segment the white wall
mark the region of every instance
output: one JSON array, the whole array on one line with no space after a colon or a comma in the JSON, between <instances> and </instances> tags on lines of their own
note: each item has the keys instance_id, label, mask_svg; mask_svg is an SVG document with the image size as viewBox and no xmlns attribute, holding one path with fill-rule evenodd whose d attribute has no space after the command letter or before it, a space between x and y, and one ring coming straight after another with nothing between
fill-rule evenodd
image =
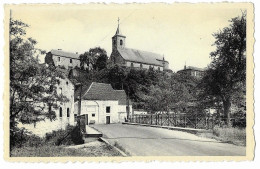
<instances>
[{"instance_id":1,"label":"white wall","mask_svg":"<svg viewBox=\"0 0 260 169\"><path fill-rule=\"evenodd\" d=\"M136 68L140 68L140 63L138 63L127 61L126 64L127 67L131 67L131 63L133 63L133 67ZM159 66L151 65L152 68L154 68L154 70L158 70L158 67L160 67L160 71L163 71L163 67ZM148 64L142 64L142 68L147 69L149 69L150 65Z\"/></svg>"},{"instance_id":2,"label":"white wall","mask_svg":"<svg viewBox=\"0 0 260 169\"><path fill-rule=\"evenodd\" d=\"M106 116L110 116L110 123L117 123L124 121L124 119L126 116L126 105L118 105L118 101L117 100L113 101L109 100L110 101L103 101L97 100L99 101L82 100L81 105L81 115L86 114L88 114L88 122L92 121L90 120L95 120L95 124L106 124ZM74 106L74 114L78 114L78 102L76 102ZM110 113L106 113L106 107L109 106L110 106ZM132 110L132 106L130 106L130 111ZM95 117L92 117L92 114L95 114Z\"/></svg>"},{"instance_id":3,"label":"white wall","mask_svg":"<svg viewBox=\"0 0 260 169\"><path fill-rule=\"evenodd\" d=\"M53 112L54 110L56 114L56 119L52 121L51 121L47 119L44 121L38 122L34 127L34 124L19 124L18 127L23 127L28 130L37 135L43 137L46 133L51 132L54 130L63 129L65 129L67 125L75 125L74 118L74 87L72 83L67 79L60 79L60 83L57 87L58 93L60 92L60 88L62 88L62 94L67 97L70 101L63 103L58 103L58 109L56 109L52 108ZM70 113L70 117L67 117L67 108L69 108ZM62 117L60 117L60 106L62 109ZM44 111L48 111L48 106L46 106Z\"/></svg>"}]
</instances>

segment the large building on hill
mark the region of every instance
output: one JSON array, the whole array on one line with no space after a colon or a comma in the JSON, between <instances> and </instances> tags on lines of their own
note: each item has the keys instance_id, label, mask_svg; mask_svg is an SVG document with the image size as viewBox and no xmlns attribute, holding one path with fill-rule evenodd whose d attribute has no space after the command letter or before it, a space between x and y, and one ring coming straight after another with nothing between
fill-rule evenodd
<instances>
[{"instance_id":1,"label":"large building on hill","mask_svg":"<svg viewBox=\"0 0 260 169\"><path fill-rule=\"evenodd\" d=\"M185 64L184 69L177 71L177 73L184 75L186 75L198 78L202 78L204 74L205 69L191 66L186 66Z\"/></svg>"},{"instance_id":2,"label":"large building on hill","mask_svg":"<svg viewBox=\"0 0 260 169\"><path fill-rule=\"evenodd\" d=\"M112 38L112 52L110 57L110 61L112 64L116 64L121 66L133 68L141 68L146 69L153 68L156 70L164 71L168 71L169 69L169 63L164 58L164 56L159 54L140 50L127 48L126 45L126 38L127 37L122 34L118 22L118 26L115 34Z\"/></svg>"},{"instance_id":3,"label":"large building on hill","mask_svg":"<svg viewBox=\"0 0 260 169\"><path fill-rule=\"evenodd\" d=\"M81 108L80 115L85 117L87 124L106 124L122 122L127 118L127 112L129 115L132 110L132 106L130 102L127 98L126 94L124 90L114 90L110 84L92 82L90 85L82 86L82 88L78 88L75 93L75 105L74 114L78 114L79 110L79 97L81 93Z\"/></svg>"},{"instance_id":4,"label":"large building on hill","mask_svg":"<svg viewBox=\"0 0 260 169\"><path fill-rule=\"evenodd\" d=\"M61 50L63 49L57 49L59 50L52 49L51 51L47 53L45 59L45 63L55 65L53 66L60 67L64 67L66 69L72 69L76 67L80 68L80 58L78 53L74 53ZM84 69L87 69L88 67L85 63L84 65Z\"/></svg>"}]
</instances>

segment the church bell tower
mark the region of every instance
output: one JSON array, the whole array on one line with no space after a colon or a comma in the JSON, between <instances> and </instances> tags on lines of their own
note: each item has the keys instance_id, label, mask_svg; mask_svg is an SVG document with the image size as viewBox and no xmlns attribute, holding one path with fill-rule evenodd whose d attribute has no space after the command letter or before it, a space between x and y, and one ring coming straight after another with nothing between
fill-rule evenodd
<instances>
[{"instance_id":1,"label":"church bell tower","mask_svg":"<svg viewBox=\"0 0 260 169\"><path fill-rule=\"evenodd\" d=\"M126 36L122 35L120 28L120 22L119 24L120 19L118 17L118 26L115 34L112 38L112 49L113 51L117 49L121 49L125 48L125 40Z\"/></svg>"}]
</instances>

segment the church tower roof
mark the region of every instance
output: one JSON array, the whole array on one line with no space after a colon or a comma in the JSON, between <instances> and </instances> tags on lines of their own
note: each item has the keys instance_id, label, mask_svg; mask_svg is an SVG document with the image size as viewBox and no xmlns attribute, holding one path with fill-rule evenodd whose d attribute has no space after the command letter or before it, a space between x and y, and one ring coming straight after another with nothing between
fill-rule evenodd
<instances>
[{"instance_id":1,"label":"church tower roof","mask_svg":"<svg viewBox=\"0 0 260 169\"><path fill-rule=\"evenodd\" d=\"M114 36L120 35L118 36L125 36L123 35L122 34L120 27L120 23L119 25L120 21L119 23L120 19L118 17L118 26L116 32Z\"/></svg>"}]
</instances>

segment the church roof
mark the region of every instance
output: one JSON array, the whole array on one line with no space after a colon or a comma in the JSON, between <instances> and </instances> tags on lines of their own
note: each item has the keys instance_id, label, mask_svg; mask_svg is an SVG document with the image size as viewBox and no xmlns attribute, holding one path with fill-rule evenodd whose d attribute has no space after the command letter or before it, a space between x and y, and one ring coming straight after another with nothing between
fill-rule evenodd
<instances>
[{"instance_id":1,"label":"church roof","mask_svg":"<svg viewBox=\"0 0 260 169\"><path fill-rule=\"evenodd\" d=\"M75 59L79 59L79 54L74 53L70 52L67 52L62 50L58 50L52 49L50 52L54 55L64 57Z\"/></svg>"},{"instance_id":2,"label":"church roof","mask_svg":"<svg viewBox=\"0 0 260 169\"><path fill-rule=\"evenodd\" d=\"M90 86L83 86L82 89L82 100L118 100L120 106L121 105L126 105L127 102L126 101L127 99L126 94L124 90L114 90L110 84L102 83L92 82ZM80 92L80 87L75 93L75 95L79 96Z\"/></svg>"},{"instance_id":3,"label":"church roof","mask_svg":"<svg viewBox=\"0 0 260 169\"><path fill-rule=\"evenodd\" d=\"M163 66L163 62L162 61L164 60L162 55L150 52L138 50L137 49L123 48L119 48L118 51L123 58L128 61L132 61L134 62L150 64L159 66ZM166 60L165 62L167 62Z\"/></svg>"}]
</instances>

